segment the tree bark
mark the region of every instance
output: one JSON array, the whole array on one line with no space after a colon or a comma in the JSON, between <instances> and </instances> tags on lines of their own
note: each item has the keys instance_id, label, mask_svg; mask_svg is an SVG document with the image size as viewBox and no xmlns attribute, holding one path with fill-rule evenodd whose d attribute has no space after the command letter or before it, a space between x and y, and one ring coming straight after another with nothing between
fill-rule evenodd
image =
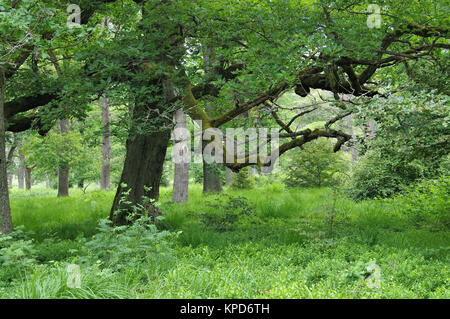
<instances>
[{"instance_id":1,"label":"tree bark","mask_svg":"<svg viewBox=\"0 0 450 319\"><path fill-rule=\"evenodd\" d=\"M24 189L25 171L25 158L23 152L19 150L19 158L18 177L18 188L20 189Z\"/></svg>"},{"instance_id":2,"label":"tree bark","mask_svg":"<svg viewBox=\"0 0 450 319\"><path fill-rule=\"evenodd\" d=\"M109 102L105 95L102 98L102 124L103 128L102 143L102 155L101 178L101 189L105 190L110 188L110 167L111 149L110 126L110 121Z\"/></svg>"},{"instance_id":3,"label":"tree bark","mask_svg":"<svg viewBox=\"0 0 450 319\"><path fill-rule=\"evenodd\" d=\"M58 172L58 197L62 197L69 196L69 166L66 162L59 167ZM69 131L69 119L59 120L60 132L60 134L67 134Z\"/></svg>"},{"instance_id":4,"label":"tree bark","mask_svg":"<svg viewBox=\"0 0 450 319\"><path fill-rule=\"evenodd\" d=\"M30 190L31 188L32 183L31 182L31 177L32 169L34 169L30 167L26 167L25 172L25 178L26 190Z\"/></svg>"},{"instance_id":5,"label":"tree bark","mask_svg":"<svg viewBox=\"0 0 450 319\"><path fill-rule=\"evenodd\" d=\"M7 166L5 149L6 145L6 134L5 136L6 127L5 123L6 118L4 112L4 96L5 82L4 71L0 66L0 231L3 235L11 232L13 228L11 214L9 198L9 193L7 177Z\"/></svg>"},{"instance_id":6,"label":"tree bark","mask_svg":"<svg viewBox=\"0 0 450 319\"><path fill-rule=\"evenodd\" d=\"M220 177L218 173L220 163L214 163L208 164L203 159L203 193L216 193L222 191L222 182ZM212 78L214 77L215 73L213 66L217 59L215 55L215 50L211 47L204 46L203 60L205 67L205 74L207 78L211 77ZM204 141L202 138L202 151L205 147L209 141ZM212 111L210 104L205 107L206 112Z\"/></svg>"},{"instance_id":7,"label":"tree bark","mask_svg":"<svg viewBox=\"0 0 450 319\"><path fill-rule=\"evenodd\" d=\"M17 148L17 144L15 144L11 146L7 154L7 171L14 162L14 154ZM13 184L13 174L8 174L8 179L7 177L8 182L8 186L11 188Z\"/></svg>"},{"instance_id":8,"label":"tree bark","mask_svg":"<svg viewBox=\"0 0 450 319\"><path fill-rule=\"evenodd\" d=\"M143 202L143 197L155 200L159 200L159 188L163 170L163 166L170 137L170 133L167 129L163 131L154 132L147 135L137 134L127 140L126 147L126 156L124 166L119 184L110 213L110 217L114 225L122 225L132 223L132 219L127 218L133 211L133 206L140 204L144 204L144 208L150 216L155 217L161 212L150 203Z\"/></svg>"},{"instance_id":9,"label":"tree bark","mask_svg":"<svg viewBox=\"0 0 450 319\"><path fill-rule=\"evenodd\" d=\"M189 173L189 158L184 158L187 152L189 155L189 140L187 140L187 136L179 136L182 134L176 134L174 143L176 143L174 146L175 151L178 152L178 159L175 163L174 174L174 178L172 198L173 202L178 203L184 202L188 201ZM175 120L176 124L175 129L187 129L186 115L181 108L175 114Z\"/></svg>"},{"instance_id":10,"label":"tree bark","mask_svg":"<svg viewBox=\"0 0 450 319\"><path fill-rule=\"evenodd\" d=\"M212 163L208 164L203 157L203 193L217 193L222 192L223 188L222 187L222 181L219 172L220 167L221 163ZM206 146L211 141L202 140L202 155L204 154L204 150Z\"/></svg>"}]
</instances>

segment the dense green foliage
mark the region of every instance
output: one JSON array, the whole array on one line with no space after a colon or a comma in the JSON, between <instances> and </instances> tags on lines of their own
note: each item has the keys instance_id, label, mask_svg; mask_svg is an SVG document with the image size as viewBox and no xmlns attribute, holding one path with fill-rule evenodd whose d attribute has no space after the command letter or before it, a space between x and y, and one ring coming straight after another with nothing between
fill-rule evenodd
<instances>
[{"instance_id":1,"label":"dense green foliage","mask_svg":"<svg viewBox=\"0 0 450 319\"><path fill-rule=\"evenodd\" d=\"M353 181L350 193L355 199L393 196L405 187L416 183L422 179L435 178L449 173L445 171L445 162L450 150L450 114L448 110L449 101L448 96L431 93L423 91L418 95L406 91L402 94L385 100L377 101L363 112L365 116L376 119L377 127L375 139L369 142L364 156L358 163L353 173Z\"/></svg>"}]
</instances>

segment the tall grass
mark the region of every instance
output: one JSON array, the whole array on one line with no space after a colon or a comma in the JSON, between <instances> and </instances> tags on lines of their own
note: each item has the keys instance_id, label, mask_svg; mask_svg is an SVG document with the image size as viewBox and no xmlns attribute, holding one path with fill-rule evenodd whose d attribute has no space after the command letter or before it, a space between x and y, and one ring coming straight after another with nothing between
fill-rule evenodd
<instances>
[{"instance_id":1,"label":"tall grass","mask_svg":"<svg viewBox=\"0 0 450 319\"><path fill-rule=\"evenodd\" d=\"M225 209L229 197L202 194L200 185L191 185L188 203L171 204L171 189L162 188L160 204L164 214L157 227L179 234L169 241L170 250L159 253L157 247L140 260L120 260L118 265L108 265L92 247L85 244L97 231L98 220L107 217L114 192L91 192L84 195L75 191L70 198L56 198L54 193L24 192L12 192L13 220L16 226L22 225L37 240L33 244L17 241L16 249L23 249L21 245L32 245L33 259L24 264L18 259L16 267L0 267L0 297L11 298L450 298L450 235L448 229L434 229L412 223L395 201L364 201L356 203L343 197L338 200L336 209L339 213L334 221L333 234L328 233L332 193L326 189L286 189L279 185L270 185L252 190L225 190L224 194L234 197L245 197L252 210L249 214L240 216L227 231L218 231L208 225L205 215L221 213L222 209L213 206L218 203ZM66 266L72 262L81 266L81 289L68 288ZM381 268L381 286L375 287L367 286L367 266L374 262ZM10 247L3 250L10 260L19 253ZM107 252L111 255L120 253L118 248Z\"/></svg>"},{"instance_id":2,"label":"tall grass","mask_svg":"<svg viewBox=\"0 0 450 319\"><path fill-rule=\"evenodd\" d=\"M37 189L29 192L21 191L14 191L11 195L11 206L13 221L13 225L23 225L27 231L31 231L35 233L35 238L41 240L50 237L56 237L62 239L74 239L80 235L89 236L93 235L96 231L98 220L108 216L113 195L113 192L104 192L98 191L85 194L78 190L71 190L71 197L56 198L56 192Z\"/></svg>"}]
</instances>

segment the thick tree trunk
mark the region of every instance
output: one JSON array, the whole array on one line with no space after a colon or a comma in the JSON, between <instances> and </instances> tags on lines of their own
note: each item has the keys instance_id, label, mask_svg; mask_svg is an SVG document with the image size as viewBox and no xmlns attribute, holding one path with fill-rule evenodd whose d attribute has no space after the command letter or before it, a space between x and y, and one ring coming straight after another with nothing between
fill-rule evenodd
<instances>
[{"instance_id":1,"label":"thick tree trunk","mask_svg":"<svg viewBox=\"0 0 450 319\"><path fill-rule=\"evenodd\" d=\"M170 138L170 124L166 117L172 116L174 112L170 110L176 94L175 85L169 80L170 76L163 75L158 72L146 72L145 76L136 76L136 85L148 88L152 88L151 93L145 92L144 94L135 96L134 106L131 110L131 125L126 145L126 154L124 166L121 177L110 214L111 219L115 225L133 223L133 214L136 210L135 207L139 207L138 215L148 215L154 218L161 213L153 201L159 200L159 189L168 145ZM167 40L171 47L169 51L165 48L158 54L157 63L161 62L171 67L162 70L175 70L180 67L179 63L185 50L183 37L178 35L180 28L179 23L161 16L162 21L155 21L152 27L143 23L140 27L143 34L153 31L153 27L160 28L162 23L165 27L161 31L167 34ZM143 19L148 11L142 9ZM171 0L166 4L170 6Z\"/></svg>"},{"instance_id":2,"label":"thick tree trunk","mask_svg":"<svg viewBox=\"0 0 450 319\"><path fill-rule=\"evenodd\" d=\"M26 190L30 190L31 189L32 181L31 183L31 178L32 168L30 167L26 167L25 172L25 178Z\"/></svg>"},{"instance_id":3,"label":"thick tree trunk","mask_svg":"<svg viewBox=\"0 0 450 319\"><path fill-rule=\"evenodd\" d=\"M0 66L0 233L5 234L12 232L12 222L9 198L9 194L7 176L7 161L5 150L6 145L5 133L6 129L5 125L4 102L4 91L5 85L3 68L2 70Z\"/></svg>"},{"instance_id":4,"label":"thick tree trunk","mask_svg":"<svg viewBox=\"0 0 450 319\"><path fill-rule=\"evenodd\" d=\"M69 196L69 168L68 164L63 164L59 167L58 172L58 197L62 197ZM69 131L69 119L59 120L60 132L60 134L67 134Z\"/></svg>"},{"instance_id":5,"label":"thick tree trunk","mask_svg":"<svg viewBox=\"0 0 450 319\"><path fill-rule=\"evenodd\" d=\"M127 140L126 147L126 157L119 185L114 200L110 214L110 218L115 225L122 225L131 223L133 220L127 219L132 213L135 206L139 204L144 204L146 211L150 216L155 217L160 213L158 209L150 203L146 202L143 197L153 200L158 200L159 196L159 188L163 170L163 166L170 137L170 132L167 130L144 135L137 134Z\"/></svg>"},{"instance_id":6,"label":"thick tree trunk","mask_svg":"<svg viewBox=\"0 0 450 319\"><path fill-rule=\"evenodd\" d=\"M102 124L103 128L102 143L102 155L101 178L101 189L110 189L110 156L111 150L110 127L110 121L109 102L107 98L103 95L102 102Z\"/></svg>"},{"instance_id":7,"label":"thick tree trunk","mask_svg":"<svg viewBox=\"0 0 450 319\"><path fill-rule=\"evenodd\" d=\"M189 141L183 133L187 128L186 115L181 108L175 114L175 120L176 124L175 129L181 129L175 134L175 139L174 152L176 152L173 157L175 161L173 191L172 198L173 202L177 203L184 202L188 201L189 173L189 165L190 160L187 155L189 152Z\"/></svg>"},{"instance_id":8,"label":"thick tree trunk","mask_svg":"<svg viewBox=\"0 0 450 319\"><path fill-rule=\"evenodd\" d=\"M203 193L216 193L222 191L222 183L221 179L219 175L219 166L223 164L214 163L208 164L203 159ZM215 74L214 65L217 61L214 48L210 47L204 46L204 51L203 60L205 67L205 72L207 77L213 77ZM205 107L206 112L211 112L212 110L210 104ZM209 142L202 140L203 144L203 150Z\"/></svg>"},{"instance_id":9,"label":"thick tree trunk","mask_svg":"<svg viewBox=\"0 0 450 319\"><path fill-rule=\"evenodd\" d=\"M219 170L219 166L220 164L215 163L209 164L204 161L203 164L203 192L206 193L215 193L222 192L222 183L218 170Z\"/></svg>"},{"instance_id":10,"label":"thick tree trunk","mask_svg":"<svg viewBox=\"0 0 450 319\"><path fill-rule=\"evenodd\" d=\"M64 197L69 196L69 170L68 166L63 166L59 168L58 175L58 197Z\"/></svg>"},{"instance_id":11,"label":"thick tree trunk","mask_svg":"<svg viewBox=\"0 0 450 319\"><path fill-rule=\"evenodd\" d=\"M203 157L203 193L217 193L222 192L222 181L219 172L221 163L217 163L213 162L208 164ZM202 145L203 155L205 147L212 141L202 140Z\"/></svg>"}]
</instances>

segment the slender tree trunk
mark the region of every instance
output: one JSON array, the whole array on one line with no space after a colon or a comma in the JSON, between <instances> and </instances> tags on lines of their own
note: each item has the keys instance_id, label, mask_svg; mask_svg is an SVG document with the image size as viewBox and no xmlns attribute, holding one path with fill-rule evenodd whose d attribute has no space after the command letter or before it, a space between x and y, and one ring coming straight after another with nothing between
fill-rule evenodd
<instances>
[{"instance_id":1,"label":"slender tree trunk","mask_svg":"<svg viewBox=\"0 0 450 319\"><path fill-rule=\"evenodd\" d=\"M58 197L62 197L69 196L69 168L68 164L64 164L59 167L58 172ZM67 134L69 131L69 119L59 120L60 132L60 134Z\"/></svg>"},{"instance_id":2,"label":"slender tree trunk","mask_svg":"<svg viewBox=\"0 0 450 319\"><path fill-rule=\"evenodd\" d=\"M25 172L25 178L26 190L30 190L31 189L32 181L31 183L31 178L32 168L30 167L26 167Z\"/></svg>"},{"instance_id":3,"label":"slender tree trunk","mask_svg":"<svg viewBox=\"0 0 450 319\"><path fill-rule=\"evenodd\" d=\"M154 132L147 135L136 135L128 139L126 145L126 156L124 166L119 184L110 214L110 218L115 225L123 225L133 222L129 220L127 218L133 210L133 206L144 203L143 196L153 200L158 200L159 196L159 188L163 170L163 166L170 137L170 131L166 131ZM159 210L150 203L146 203L145 207L149 215L154 217L160 213Z\"/></svg>"},{"instance_id":4,"label":"slender tree trunk","mask_svg":"<svg viewBox=\"0 0 450 319\"><path fill-rule=\"evenodd\" d=\"M184 202L188 201L189 173L189 159L185 155L189 153L189 140L187 140L187 136L184 136L183 131L187 129L186 115L181 108L175 114L175 120L176 124L175 129L180 129L180 132L175 133L175 143L174 148L176 152L178 152L174 170L174 178L172 200L176 203Z\"/></svg>"},{"instance_id":5,"label":"slender tree trunk","mask_svg":"<svg viewBox=\"0 0 450 319\"><path fill-rule=\"evenodd\" d=\"M9 150L7 156L7 166L11 165L12 163L13 165L14 159L14 154L17 148L17 145L15 144L16 145L12 145Z\"/></svg>"},{"instance_id":6,"label":"slender tree trunk","mask_svg":"<svg viewBox=\"0 0 450 319\"><path fill-rule=\"evenodd\" d=\"M7 169L13 164L14 160L14 154L16 150L17 146L18 145L12 145L8 152L7 159ZM11 189L13 182L13 174L8 174L8 185Z\"/></svg>"},{"instance_id":7,"label":"slender tree trunk","mask_svg":"<svg viewBox=\"0 0 450 319\"><path fill-rule=\"evenodd\" d=\"M23 152L19 150L19 158L18 177L18 188L20 189L24 189L25 171L25 158Z\"/></svg>"},{"instance_id":8,"label":"slender tree trunk","mask_svg":"<svg viewBox=\"0 0 450 319\"><path fill-rule=\"evenodd\" d=\"M12 222L9 198L9 193L7 177L7 166L5 149L6 145L6 133L5 135L6 128L5 124L6 120L4 112L4 94L5 84L4 71L0 66L0 233L5 234L12 232Z\"/></svg>"},{"instance_id":9,"label":"slender tree trunk","mask_svg":"<svg viewBox=\"0 0 450 319\"><path fill-rule=\"evenodd\" d=\"M352 114L347 117L347 123L349 131L349 135L353 136L352 137L352 142L350 147L352 158L352 162L353 164L356 163L357 159L357 155L356 142L353 129L353 114Z\"/></svg>"},{"instance_id":10,"label":"slender tree trunk","mask_svg":"<svg viewBox=\"0 0 450 319\"><path fill-rule=\"evenodd\" d=\"M103 128L102 143L102 155L101 178L101 189L110 189L110 158L111 149L110 126L110 121L109 102L107 98L103 95L102 102L102 124Z\"/></svg>"},{"instance_id":11,"label":"slender tree trunk","mask_svg":"<svg viewBox=\"0 0 450 319\"><path fill-rule=\"evenodd\" d=\"M50 182L48 174L46 174L45 184L47 189L50 188Z\"/></svg>"}]
</instances>

